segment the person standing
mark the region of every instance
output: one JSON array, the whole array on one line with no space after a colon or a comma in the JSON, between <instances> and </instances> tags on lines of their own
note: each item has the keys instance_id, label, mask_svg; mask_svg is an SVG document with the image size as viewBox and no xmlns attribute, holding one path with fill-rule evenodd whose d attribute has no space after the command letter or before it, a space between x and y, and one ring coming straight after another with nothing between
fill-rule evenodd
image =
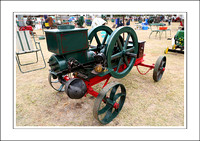
<instances>
[{"instance_id":1,"label":"person standing","mask_svg":"<svg viewBox=\"0 0 200 141\"><path fill-rule=\"evenodd\" d=\"M171 23L171 18L169 18L168 20L168 24L170 27Z\"/></svg>"}]
</instances>

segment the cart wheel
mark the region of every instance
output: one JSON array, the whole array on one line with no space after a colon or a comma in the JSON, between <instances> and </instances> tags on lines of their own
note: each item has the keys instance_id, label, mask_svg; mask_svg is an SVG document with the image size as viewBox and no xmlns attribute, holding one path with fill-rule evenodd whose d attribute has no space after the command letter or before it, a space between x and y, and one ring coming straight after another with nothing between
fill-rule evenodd
<instances>
[{"instance_id":1,"label":"cart wheel","mask_svg":"<svg viewBox=\"0 0 200 141\"><path fill-rule=\"evenodd\" d=\"M125 101L126 95L126 91L125 86L119 83L110 83L110 84L103 88L99 94L98 95L94 104L93 113L94 117L102 124L107 124L110 122L118 115L122 108Z\"/></svg>"},{"instance_id":2,"label":"cart wheel","mask_svg":"<svg viewBox=\"0 0 200 141\"><path fill-rule=\"evenodd\" d=\"M57 91L62 92L64 91L64 84L61 84L57 76L50 73L49 72L49 77L48 78L50 86Z\"/></svg>"},{"instance_id":3,"label":"cart wheel","mask_svg":"<svg viewBox=\"0 0 200 141\"><path fill-rule=\"evenodd\" d=\"M94 28L91 29L88 34L88 39L90 42L90 48L92 49L89 49L98 53L98 51L99 53L101 49L105 48L106 44L107 44L106 42L108 38L108 35L111 35L112 31L113 33L112 29L107 26L103 26L102 24L102 26L98 26ZM102 37L98 36L98 32L102 32L103 30L106 33L104 37ZM100 39L103 38L102 42L101 43ZM94 38L95 40L95 42L91 42L93 41Z\"/></svg>"},{"instance_id":4,"label":"cart wheel","mask_svg":"<svg viewBox=\"0 0 200 141\"><path fill-rule=\"evenodd\" d=\"M165 56L161 56L157 59L153 73L153 77L154 81L158 82L162 77L163 74L165 70L166 62L166 57Z\"/></svg>"},{"instance_id":5,"label":"cart wheel","mask_svg":"<svg viewBox=\"0 0 200 141\"><path fill-rule=\"evenodd\" d=\"M164 52L164 54L167 54L169 49L169 47L167 47Z\"/></svg>"}]
</instances>

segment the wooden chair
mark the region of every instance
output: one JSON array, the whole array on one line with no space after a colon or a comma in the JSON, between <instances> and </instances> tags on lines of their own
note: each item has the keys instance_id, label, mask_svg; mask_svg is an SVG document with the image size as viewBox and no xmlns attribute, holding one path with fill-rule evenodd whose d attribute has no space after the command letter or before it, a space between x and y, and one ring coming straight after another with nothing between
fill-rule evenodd
<instances>
[{"instance_id":1,"label":"wooden chair","mask_svg":"<svg viewBox=\"0 0 200 141\"><path fill-rule=\"evenodd\" d=\"M32 44L32 39L31 39L29 31L17 31L16 36L16 48L17 46L16 54L16 59L19 69L22 73L25 73L38 70L45 68L46 66L45 60L41 49L40 42L36 42L34 36L32 32L33 38L35 45ZM44 66L39 68L34 69L26 71L24 71L22 70L22 66L24 66L38 63L38 52L41 52L41 54L44 64ZM20 57L19 56L24 54L28 54L29 53L35 53L36 55L36 60L29 63L24 63L22 64L20 60Z\"/></svg>"}]
</instances>

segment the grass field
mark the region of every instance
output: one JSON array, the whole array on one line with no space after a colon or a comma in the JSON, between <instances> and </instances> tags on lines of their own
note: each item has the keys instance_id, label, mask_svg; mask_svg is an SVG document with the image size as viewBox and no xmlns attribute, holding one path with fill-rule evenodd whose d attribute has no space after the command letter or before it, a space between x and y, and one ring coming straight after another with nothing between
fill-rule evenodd
<instances>
[{"instance_id":1,"label":"grass field","mask_svg":"<svg viewBox=\"0 0 200 141\"><path fill-rule=\"evenodd\" d=\"M153 81L153 69L147 75L140 75L135 66L127 76L121 79L117 79L111 78L109 82L119 82L125 85L127 92L125 103L120 113L113 121L105 126L184 126L184 54L169 53L166 55L167 59L166 69L161 81L157 82L157 83ZM57 92L49 85L48 80L49 68L48 63L45 69L29 73L23 74L19 71L17 64L16 65L16 126L101 126L93 116L93 105L95 100L96 99L89 95L77 100L71 99L63 92ZM162 39L160 40L153 35L149 40L150 29L146 30L135 30L139 40L145 40L145 52L146 56L144 58L146 64L154 64L160 55L164 55L164 51L166 47L171 47L171 40L167 40L162 34ZM47 62L51 54L47 49L46 40L35 39L41 43L42 50L46 61ZM173 38L178 29L179 23L172 23L171 29ZM26 55L21 59L26 60L33 59L35 55ZM42 30L35 31L37 35L43 35ZM141 71L145 72L148 68L140 67ZM107 26L112 27L113 23L109 22ZM131 28L136 24L131 21ZM40 61L39 65L43 65L40 57ZM34 68L26 66L25 69ZM95 89L99 89L97 85ZM92 27L86 27L90 29ZM169 32L167 34L169 38Z\"/></svg>"}]
</instances>

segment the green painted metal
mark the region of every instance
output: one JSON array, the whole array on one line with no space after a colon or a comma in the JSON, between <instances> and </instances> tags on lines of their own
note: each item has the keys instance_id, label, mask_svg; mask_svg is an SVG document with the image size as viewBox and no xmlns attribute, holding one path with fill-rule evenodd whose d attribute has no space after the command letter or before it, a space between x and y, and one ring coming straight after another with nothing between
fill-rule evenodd
<instances>
[{"instance_id":1,"label":"green painted metal","mask_svg":"<svg viewBox=\"0 0 200 141\"><path fill-rule=\"evenodd\" d=\"M122 108L124 104L126 96L126 91L125 86L119 83L111 83L109 84L103 88L97 97L95 103L94 102L93 114L96 119L102 124L107 124L110 122L118 115ZM118 108L114 108L115 103L118 103L119 105L119 107Z\"/></svg>"},{"instance_id":2,"label":"green painted metal","mask_svg":"<svg viewBox=\"0 0 200 141\"><path fill-rule=\"evenodd\" d=\"M39 36L39 40L41 40L45 39L45 36Z\"/></svg>"},{"instance_id":3,"label":"green painted metal","mask_svg":"<svg viewBox=\"0 0 200 141\"><path fill-rule=\"evenodd\" d=\"M107 26L101 25L103 26L98 26L94 28L91 29L88 33L88 40L90 41L90 45L91 49L90 50L97 52L101 52L99 51L103 49L104 47L105 49L106 43L107 38L108 40L108 35L111 35L112 31L113 33L112 29ZM106 35L104 37L102 42L100 42L100 41L99 37L100 38L97 33L100 32L101 32L104 31L106 32ZM91 45L94 43L92 42L95 37L95 41L97 42L97 46Z\"/></svg>"},{"instance_id":4,"label":"green painted metal","mask_svg":"<svg viewBox=\"0 0 200 141\"><path fill-rule=\"evenodd\" d=\"M65 87L64 88L64 84L60 83L59 78L60 77L62 76L57 76L52 72L50 72L48 78L49 83L52 88L59 92L63 92Z\"/></svg>"},{"instance_id":5,"label":"green painted metal","mask_svg":"<svg viewBox=\"0 0 200 141\"><path fill-rule=\"evenodd\" d=\"M62 25L58 26L58 29L62 30L63 29L74 29L76 27L73 25Z\"/></svg>"},{"instance_id":6,"label":"green painted metal","mask_svg":"<svg viewBox=\"0 0 200 141\"><path fill-rule=\"evenodd\" d=\"M78 28L79 27L81 27L82 29L84 22L84 17L82 16L81 15L77 21Z\"/></svg>"},{"instance_id":7,"label":"green painted metal","mask_svg":"<svg viewBox=\"0 0 200 141\"><path fill-rule=\"evenodd\" d=\"M113 32L108 40L108 45L106 49L107 62L108 68L112 68L112 69L116 68L116 70L111 72L111 75L116 78L122 78L126 76L130 71L134 65L135 61L136 61L136 57L129 58L126 54L130 53L134 55L136 55L138 52L138 41L137 36L134 30L130 27L120 27ZM121 41L120 38L122 33L127 33L128 35L125 41ZM122 64L123 64L125 63L127 67L121 72L119 72L119 70ZM128 44L130 39L132 39L133 44L129 44L132 46L128 46ZM128 59L130 59L130 62L128 62Z\"/></svg>"},{"instance_id":8,"label":"green painted metal","mask_svg":"<svg viewBox=\"0 0 200 141\"><path fill-rule=\"evenodd\" d=\"M68 69L68 63L67 63L70 58L73 58L77 60L78 62L83 64L84 63L90 62L94 61L94 57L95 53L93 51L89 51L85 50L80 52L74 53L73 53L62 55L57 55L55 54L50 57L49 62L49 66L50 66L52 71L56 72L60 72L65 70Z\"/></svg>"},{"instance_id":9,"label":"green painted metal","mask_svg":"<svg viewBox=\"0 0 200 141\"><path fill-rule=\"evenodd\" d=\"M88 44L87 31L88 29L83 29L74 28L76 29L71 29L61 28L63 29L58 29L46 30L45 32L48 49L49 51L54 53L58 55L63 55L72 53L81 51L89 49L88 48Z\"/></svg>"},{"instance_id":10,"label":"green painted metal","mask_svg":"<svg viewBox=\"0 0 200 141\"><path fill-rule=\"evenodd\" d=\"M50 30L46 31L46 35L48 50L51 52L56 53L49 58L49 64L51 68L52 71L56 72L60 72L65 70L68 69L68 60L70 60L70 58L74 58L75 59L80 63L85 63L94 61L94 57L95 53L92 51L88 50L88 44L87 33L87 29L74 29L74 27L72 26L67 26L63 25L65 26L60 26L60 28L56 30Z\"/></svg>"},{"instance_id":11,"label":"green painted metal","mask_svg":"<svg viewBox=\"0 0 200 141\"><path fill-rule=\"evenodd\" d=\"M17 33L20 43L22 50L23 52L24 50L24 49L21 38L19 32L19 30Z\"/></svg>"},{"instance_id":12,"label":"green painted metal","mask_svg":"<svg viewBox=\"0 0 200 141\"><path fill-rule=\"evenodd\" d=\"M166 26L166 24L162 23L153 23L149 25L153 26Z\"/></svg>"},{"instance_id":13,"label":"green painted metal","mask_svg":"<svg viewBox=\"0 0 200 141\"><path fill-rule=\"evenodd\" d=\"M31 50L29 45L27 37L25 33L25 31L22 32L24 32L24 36L27 44L28 49Z\"/></svg>"},{"instance_id":14,"label":"green painted metal","mask_svg":"<svg viewBox=\"0 0 200 141\"><path fill-rule=\"evenodd\" d=\"M67 69L67 63L64 56L60 55L52 55L49 60L49 66L50 66L52 71L57 72L59 72Z\"/></svg>"},{"instance_id":15,"label":"green painted metal","mask_svg":"<svg viewBox=\"0 0 200 141\"><path fill-rule=\"evenodd\" d=\"M113 71L115 70L108 68L106 69L108 70L101 73L97 74L98 76L102 77L108 74Z\"/></svg>"},{"instance_id":16,"label":"green painted metal","mask_svg":"<svg viewBox=\"0 0 200 141\"><path fill-rule=\"evenodd\" d=\"M87 51L87 62L91 62L94 61L94 56L97 54L93 51L89 51L91 50Z\"/></svg>"},{"instance_id":17,"label":"green painted metal","mask_svg":"<svg viewBox=\"0 0 200 141\"><path fill-rule=\"evenodd\" d=\"M154 81L159 82L157 81L161 80L163 74L166 66L166 56L161 56L157 59L153 73L153 77Z\"/></svg>"},{"instance_id":18,"label":"green painted metal","mask_svg":"<svg viewBox=\"0 0 200 141\"><path fill-rule=\"evenodd\" d=\"M177 46L181 46L184 47L184 30L178 30L175 36L174 35L175 43Z\"/></svg>"}]
</instances>

